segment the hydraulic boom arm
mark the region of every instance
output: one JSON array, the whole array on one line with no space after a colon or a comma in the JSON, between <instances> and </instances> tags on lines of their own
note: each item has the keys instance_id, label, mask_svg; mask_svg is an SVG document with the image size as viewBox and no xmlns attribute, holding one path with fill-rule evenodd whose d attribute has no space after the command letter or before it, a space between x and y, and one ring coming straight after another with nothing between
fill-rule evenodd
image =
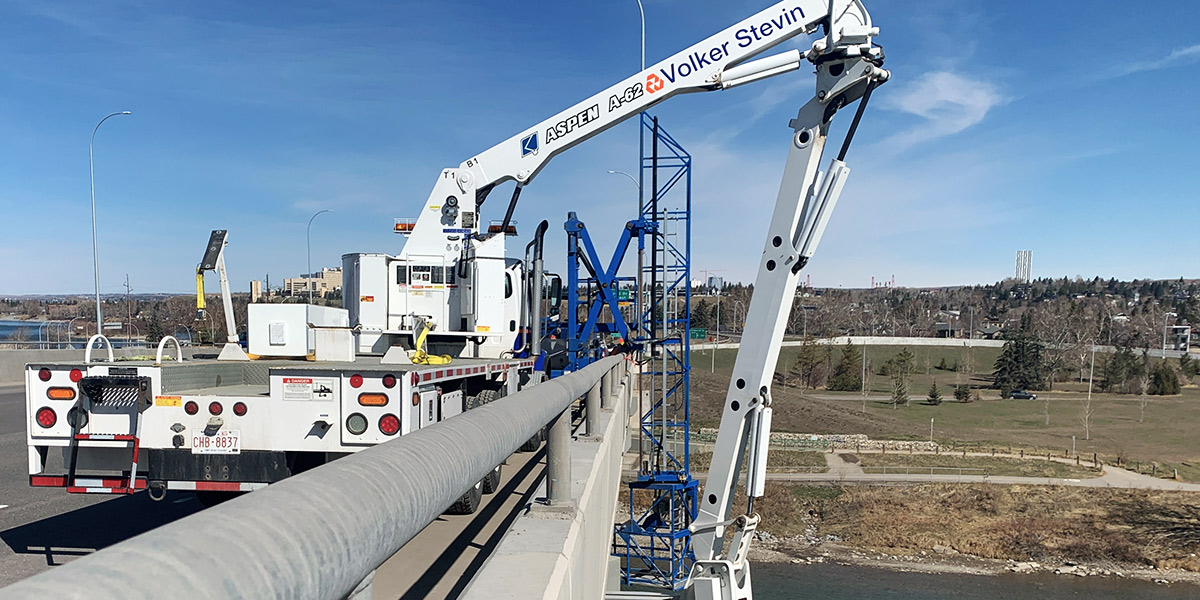
<instances>
[{"instance_id":1,"label":"hydraulic boom arm","mask_svg":"<svg viewBox=\"0 0 1200 600\"><path fill-rule=\"evenodd\" d=\"M859 0L784 0L626 79L615 84L465 161L457 168L444 171L430 199L438 205L449 196L475 197L478 205L497 184L512 180L523 187L556 155L677 94L689 92L721 90L798 69L806 57L810 59L829 54L826 48L862 48L866 52L873 52L868 41L876 32ZM836 27L826 27L826 34L807 52L791 51L751 62L746 60L798 35L812 33L829 22L830 13L836 15Z\"/></svg>"},{"instance_id":2,"label":"hydraulic boom arm","mask_svg":"<svg viewBox=\"0 0 1200 600\"><path fill-rule=\"evenodd\" d=\"M746 558L759 518L754 512L754 499L763 495L772 415L770 385L801 271L817 247L850 171L843 161L873 88L889 79L890 74L882 68L883 55L870 41L877 31L869 31L861 38L829 36L816 44L807 57L817 68L816 93L790 122L789 154L761 259L741 341L728 390L708 477L699 499L698 516L690 528L697 560L688 582L696 599L743 599L752 597L749 565ZM823 174L819 170L830 124L838 110L861 98L860 104L838 155ZM861 3L857 1L830 2L831 31L843 30L842 19L856 24L871 23ZM731 517L733 495L744 456L747 463L746 494L749 500L744 512ZM730 526L734 527L729 549L724 548L724 531Z\"/></svg>"}]
</instances>

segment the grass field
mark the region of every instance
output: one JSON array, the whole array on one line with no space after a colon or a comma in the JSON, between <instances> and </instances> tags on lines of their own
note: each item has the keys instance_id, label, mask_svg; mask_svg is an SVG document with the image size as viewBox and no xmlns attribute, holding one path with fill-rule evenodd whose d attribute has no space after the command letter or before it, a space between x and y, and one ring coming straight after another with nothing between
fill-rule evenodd
<instances>
[{"instance_id":1,"label":"grass field","mask_svg":"<svg viewBox=\"0 0 1200 600\"><path fill-rule=\"evenodd\" d=\"M1144 422L1139 422L1140 408L1137 396L1093 394L1090 430L1086 433L1081 419L1087 384L1059 384L1053 392L1039 392L1039 400L1000 400L996 390L981 389L982 402L955 403L951 394L955 373L933 370L929 375L922 372L915 375L911 405L894 409L887 393L887 377L875 376L867 398L858 393L798 389L794 380L773 386L774 430L805 433L863 433L875 438L900 439L929 439L932 418L934 439L947 447L976 449L1007 448L1065 453L1074 446L1077 454L1090 458L1094 452L1106 463L1121 462L1148 473L1154 468L1159 476L1178 470L1181 479L1200 482L1200 435L1196 434L1200 418L1200 388L1186 387L1180 396L1152 397L1145 411ZM706 352L693 352L691 392L693 427L717 427L736 353L732 350L717 351L715 373L708 372L712 356ZM975 348L973 384L985 385L999 348ZM950 348L915 348L919 370L923 370L924 352L935 367L944 356L950 364L961 351ZM923 402L930 382L936 377L948 401L934 407ZM900 347L870 347L870 360L881 362L899 351ZM779 364L793 360L795 348L784 348ZM841 352L834 348L835 361Z\"/></svg>"},{"instance_id":2,"label":"grass field","mask_svg":"<svg viewBox=\"0 0 1200 600\"><path fill-rule=\"evenodd\" d=\"M898 453L880 454L869 453L856 455L859 464L867 473L878 472L878 467L924 467L984 469L992 476L1014 476L1068 478L1091 478L1099 476L1098 471L1084 466L1078 466L1040 459L1030 459L944 455L931 455Z\"/></svg>"},{"instance_id":3,"label":"grass field","mask_svg":"<svg viewBox=\"0 0 1200 600\"><path fill-rule=\"evenodd\" d=\"M776 449L772 448L768 454L768 470L776 471L802 470L806 472L826 472L828 468L823 453L818 452ZM690 467L697 471L707 471L711 463L712 451L693 452Z\"/></svg>"}]
</instances>

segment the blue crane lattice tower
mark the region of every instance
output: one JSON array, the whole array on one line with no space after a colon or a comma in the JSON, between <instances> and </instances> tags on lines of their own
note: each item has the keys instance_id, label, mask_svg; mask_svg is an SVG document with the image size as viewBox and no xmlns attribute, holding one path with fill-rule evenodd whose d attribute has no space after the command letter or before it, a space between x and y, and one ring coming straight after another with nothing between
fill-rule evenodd
<instances>
[{"instance_id":1,"label":"blue crane lattice tower","mask_svg":"<svg viewBox=\"0 0 1200 600\"><path fill-rule=\"evenodd\" d=\"M681 145L659 127L656 119L642 113L643 132L639 185L639 217L626 223L609 263L602 263L585 224L571 211L565 224L567 235L567 370L579 370L613 348L616 336L636 350L640 366L638 474L628 490L629 519L615 528L614 555L622 559L624 585L648 584L677 590L683 587L694 559L688 526L696 515L698 483L690 477L689 452L690 256L691 158ZM636 241L638 261L634 276L620 275L621 264Z\"/></svg>"},{"instance_id":2,"label":"blue crane lattice tower","mask_svg":"<svg viewBox=\"0 0 1200 600\"><path fill-rule=\"evenodd\" d=\"M639 179L641 193L639 221L644 224L639 235L639 270L631 319L638 324L633 342L641 349L640 435L637 479L628 485L628 520L617 526L613 553L623 560L623 583L659 585L677 590L683 587L694 559L688 527L696 515L698 484L690 475L689 403L691 292L691 155L672 137L660 127L656 118L641 114L642 140Z\"/></svg>"}]
</instances>

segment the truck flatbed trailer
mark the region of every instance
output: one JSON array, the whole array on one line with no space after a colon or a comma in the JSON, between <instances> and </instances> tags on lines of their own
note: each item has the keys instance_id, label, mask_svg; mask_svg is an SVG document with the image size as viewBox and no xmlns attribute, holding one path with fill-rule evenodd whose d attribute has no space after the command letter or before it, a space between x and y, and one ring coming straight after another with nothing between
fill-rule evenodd
<instances>
[{"instance_id":1,"label":"truck flatbed trailer","mask_svg":"<svg viewBox=\"0 0 1200 600\"><path fill-rule=\"evenodd\" d=\"M445 365L383 365L379 357L361 356L350 362L291 360L224 361L208 359L179 361L59 362L32 363L26 366L28 460L31 486L61 487L75 493L129 493L150 488L159 498L165 490L250 491L337 458L421 429L512 392L531 382L534 358L457 358Z\"/></svg>"}]
</instances>

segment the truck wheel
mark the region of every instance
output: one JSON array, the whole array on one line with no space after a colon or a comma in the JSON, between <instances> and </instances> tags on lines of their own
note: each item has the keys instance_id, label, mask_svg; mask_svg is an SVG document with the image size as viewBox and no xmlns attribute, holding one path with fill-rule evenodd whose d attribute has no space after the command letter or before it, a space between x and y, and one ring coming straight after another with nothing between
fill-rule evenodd
<instances>
[{"instance_id":1,"label":"truck wheel","mask_svg":"<svg viewBox=\"0 0 1200 600\"><path fill-rule=\"evenodd\" d=\"M485 405L494 401L501 397L499 391L492 389L484 389L478 394L477 398L478 406Z\"/></svg>"},{"instance_id":2,"label":"truck wheel","mask_svg":"<svg viewBox=\"0 0 1200 600\"><path fill-rule=\"evenodd\" d=\"M482 481L482 492L485 494L491 494L496 492L500 488L501 474L501 465L497 465ZM490 403L501 397L501 391L489 388L481 391L476 398L476 406L482 406Z\"/></svg>"},{"instance_id":3,"label":"truck wheel","mask_svg":"<svg viewBox=\"0 0 1200 600\"><path fill-rule=\"evenodd\" d=\"M537 450L545 437L545 428L543 428L521 446L520 446L519 451L524 452L532 452Z\"/></svg>"},{"instance_id":4,"label":"truck wheel","mask_svg":"<svg viewBox=\"0 0 1200 600\"><path fill-rule=\"evenodd\" d=\"M482 489L483 481L477 483L445 511L447 514L462 515L468 515L474 513L480 506L482 499Z\"/></svg>"},{"instance_id":5,"label":"truck wheel","mask_svg":"<svg viewBox=\"0 0 1200 600\"><path fill-rule=\"evenodd\" d=\"M485 494L491 494L499 490L501 479L501 473L502 465L497 465L484 479L482 482L482 492Z\"/></svg>"}]
</instances>

